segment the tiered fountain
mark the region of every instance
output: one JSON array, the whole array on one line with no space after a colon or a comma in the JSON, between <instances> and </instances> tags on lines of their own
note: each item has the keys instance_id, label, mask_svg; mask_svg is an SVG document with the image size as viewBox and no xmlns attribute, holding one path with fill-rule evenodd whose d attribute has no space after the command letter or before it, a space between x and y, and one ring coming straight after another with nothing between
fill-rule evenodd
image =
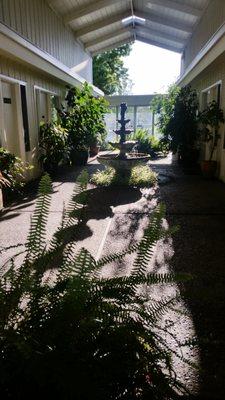
<instances>
[{"instance_id":1,"label":"tiered fountain","mask_svg":"<svg viewBox=\"0 0 225 400\"><path fill-rule=\"evenodd\" d=\"M127 109L126 103L122 103L120 106L121 112L121 118L117 122L121 125L120 129L115 131L116 134L120 136L120 141L117 143L110 143L115 149L119 149L119 153L113 154L100 155L96 158L100 163L107 166L112 167L116 170L116 173L125 174L130 173L131 169L136 166L141 164L145 164L149 161L150 157L148 154L134 152L132 150L137 143L136 141L126 141L126 135L128 135L133 131L126 129L126 125L131 121L125 118L125 114Z\"/></svg>"}]
</instances>

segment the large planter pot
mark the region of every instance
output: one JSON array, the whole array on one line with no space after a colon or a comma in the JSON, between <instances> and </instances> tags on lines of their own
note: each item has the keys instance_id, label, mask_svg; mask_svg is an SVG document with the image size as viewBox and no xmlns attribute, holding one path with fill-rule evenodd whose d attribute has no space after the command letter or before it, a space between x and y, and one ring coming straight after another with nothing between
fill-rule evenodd
<instances>
[{"instance_id":1,"label":"large planter pot","mask_svg":"<svg viewBox=\"0 0 225 400\"><path fill-rule=\"evenodd\" d=\"M101 147L97 145L94 145L90 146L90 151L89 149L90 157L94 157L98 155L100 148Z\"/></svg>"},{"instance_id":2,"label":"large planter pot","mask_svg":"<svg viewBox=\"0 0 225 400\"><path fill-rule=\"evenodd\" d=\"M185 174L194 174L199 173L200 168L199 165L198 161L199 159L199 151L200 150L192 148L194 149L188 149L184 151L179 151L178 154L178 162L181 166Z\"/></svg>"},{"instance_id":3,"label":"large planter pot","mask_svg":"<svg viewBox=\"0 0 225 400\"><path fill-rule=\"evenodd\" d=\"M201 162L201 168L202 174L205 178L210 179L214 178L216 173L217 167L217 161L209 160L207 161L205 160Z\"/></svg>"},{"instance_id":4,"label":"large planter pot","mask_svg":"<svg viewBox=\"0 0 225 400\"><path fill-rule=\"evenodd\" d=\"M83 166L87 164L88 158L89 155L88 150L77 150L73 149L70 154L70 158L72 163L72 165L81 166Z\"/></svg>"},{"instance_id":5,"label":"large planter pot","mask_svg":"<svg viewBox=\"0 0 225 400\"><path fill-rule=\"evenodd\" d=\"M57 163L52 163L47 161L43 163L43 170L51 175L54 175L56 172L57 174L58 168L59 167Z\"/></svg>"}]
</instances>

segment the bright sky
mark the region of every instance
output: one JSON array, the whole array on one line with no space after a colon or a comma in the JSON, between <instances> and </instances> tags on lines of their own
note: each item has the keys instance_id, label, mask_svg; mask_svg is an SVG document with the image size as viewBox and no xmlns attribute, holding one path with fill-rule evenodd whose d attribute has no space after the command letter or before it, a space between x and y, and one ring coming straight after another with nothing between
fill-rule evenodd
<instances>
[{"instance_id":1,"label":"bright sky","mask_svg":"<svg viewBox=\"0 0 225 400\"><path fill-rule=\"evenodd\" d=\"M130 55L124 59L125 65L129 70L130 79L133 81L132 94L142 94L165 93L169 85L175 82L179 75L180 69L180 54L169 51L137 41L132 46L132 51Z\"/></svg>"}]
</instances>

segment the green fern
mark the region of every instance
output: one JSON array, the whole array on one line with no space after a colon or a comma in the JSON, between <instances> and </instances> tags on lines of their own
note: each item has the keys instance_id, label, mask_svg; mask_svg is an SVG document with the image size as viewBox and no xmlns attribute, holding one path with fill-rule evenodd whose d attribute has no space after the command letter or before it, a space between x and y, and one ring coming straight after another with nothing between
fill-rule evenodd
<instances>
[{"instance_id":1,"label":"green fern","mask_svg":"<svg viewBox=\"0 0 225 400\"><path fill-rule=\"evenodd\" d=\"M75 233L85 221L85 206L88 194L87 185L87 174L83 173L76 184L70 203L64 211L61 224L48 245L46 243L46 228L52 191L50 178L46 175L41 180L37 202L26 246L25 260L19 268L15 265L14 258L0 281L1 320L0 327L0 367L3 372L0 383L0 390L6 398L32 398L36 392L41 396L65 399L122 399L126 400L139 399L177 399L177 392L186 393L185 389L175 378L172 367L171 354L175 353L180 359L185 360L179 347L176 351L170 349L160 333L165 333L165 328L160 325L161 317L170 309L174 309L179 300L178 296L168 299L153 300L148 291L141 290L143 286L162 284L169 284L190 279L190 276L182 274L157 274L148 272L149 263L158 240L168 236L168 231L162 227L162 221L165 215L165 207L161 205L154 211L141 241L116 254L107 255L97 262L86 249L76 250ZM135 260L128 276L102 278L102 267L112 262L123 260L126 255L135 253Z\"/></svg>"}]
</instances>

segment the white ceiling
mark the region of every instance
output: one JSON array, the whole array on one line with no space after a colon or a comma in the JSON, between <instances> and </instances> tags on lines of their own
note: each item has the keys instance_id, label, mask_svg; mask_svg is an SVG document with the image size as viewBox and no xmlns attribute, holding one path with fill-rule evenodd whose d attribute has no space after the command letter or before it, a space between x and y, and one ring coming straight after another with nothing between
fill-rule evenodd
<instances>
[{"instance_id":1,"label":"white ceiling","mask_svg":"<svg viewBox=\"0 0 225 400\"><path fill-rule=\"evenodd\" d=\"M65 23L69 25L75 33L75 37L81 41L89 52L94 55L109 49L117 47L121 44L131 42L137 40L171 50L180 53L182 52L197 23L203 14L206 7L211 0L48 0L51 7L59 14L63 17Z\"/></svg>"}]
</instances>

